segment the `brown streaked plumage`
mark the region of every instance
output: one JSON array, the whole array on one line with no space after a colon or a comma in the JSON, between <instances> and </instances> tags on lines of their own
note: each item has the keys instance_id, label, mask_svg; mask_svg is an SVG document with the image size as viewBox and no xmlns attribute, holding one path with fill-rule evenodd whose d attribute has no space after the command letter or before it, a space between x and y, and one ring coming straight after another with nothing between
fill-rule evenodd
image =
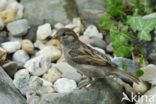
<instances>
[{"instance_id":1,"label":"brown streaked plumage","mask_svg":"<svg viewBox=\"0 0 156 104\"><path fill-rule=\"evenodd\" d=\"M85 44L81 42L76 34L76 33L69 29L65 28L61 29L56 33L56 37L57 36L61 37L60 43L61 42L63 46L63 51L65 56L65 60L72 66L74 67L80 72L89 77L99 78L103 78L106 76L115 74L116 75L120 75L127 78L133 82L138 83L139 83L139 79L134 76L118 69L116 64L112 63L109 57L102 53L97 51Z\"/></svg>"}]
</instances>

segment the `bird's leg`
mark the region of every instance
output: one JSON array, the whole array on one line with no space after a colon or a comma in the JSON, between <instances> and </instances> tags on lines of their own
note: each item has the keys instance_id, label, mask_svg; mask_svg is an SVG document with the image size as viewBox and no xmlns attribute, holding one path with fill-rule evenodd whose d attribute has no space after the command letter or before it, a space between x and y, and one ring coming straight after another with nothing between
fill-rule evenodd
<instances>
[{"instance_id":1,"label":"bird's leg","mask_svg":"<svg viewBox=\"0 0 156 104\"><path fill-rule=\"evenodd\" d=\"M88 78L87 82L86 82L82 85L81 85L76 89L79 90L85 87L92 82L92 78L88 77L87 80Z\"/></svg>"}]
</instances>

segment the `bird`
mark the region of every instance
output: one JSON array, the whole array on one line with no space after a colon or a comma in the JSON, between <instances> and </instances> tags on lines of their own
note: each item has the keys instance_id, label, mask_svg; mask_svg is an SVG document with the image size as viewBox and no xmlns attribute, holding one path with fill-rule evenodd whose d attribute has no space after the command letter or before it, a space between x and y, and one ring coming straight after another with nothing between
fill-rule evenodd
<instances>
[{"instance_id":1,"label":"bird","mask_svg":"<svg viewBox=\"0 0 156 104\"><path fill-rule=\"evenodd\" d=\"M75 68L76 68L77 71L83 74L89 78L96 78L94 79L104 78L110 75L119 75L129 79L131 81L138 84L140 81L138 78L129 73L123 71L119 69L117 65L111 61L111 59L106 55L92 48L86 44L80 41L79 38L75 32L70 29L66 28L62 28L57 31L57 33L52 37L59 39L60 43L62 44L64 56L65 57L65 61L70 65Z\"/></svg>"}]
</instances>

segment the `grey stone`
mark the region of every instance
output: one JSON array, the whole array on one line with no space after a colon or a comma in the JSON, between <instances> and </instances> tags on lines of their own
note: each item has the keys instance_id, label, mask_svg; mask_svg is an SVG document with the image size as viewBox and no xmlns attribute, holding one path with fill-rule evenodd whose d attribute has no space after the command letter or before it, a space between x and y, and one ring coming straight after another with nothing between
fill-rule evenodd
<instances>
[{"instance_id":1,"label":"grey stone","mask_svg":"<svg viewBox=\"0 0 156 104\"><path fill-rule=\"evenodd\" d=\"M35 25L42 24L46 22L49 23L54 24L58 22L64 23L65 24L70 23L73 17L77 17L78 15L77 9L76 6L75 0L21 0L21 2L24 6L25 7L24 14L24 18L28 19L30 23L30 25Z\"/></svg>"},{"instance_id":2,"label":"grey stone","mask_svg":"<svg viewBox=\"0 0 156 104\"><path fill-rule=\"evenodd\" d=\"M80 16L81 17L84 24L88 26L89 24L93 24L97 25L99 21L99 20L104 12L106 11L105 6L105 0L76 0L77 6L78 4L78 9Z\"/></svg>"},{"instance_id":3,"label":"grey stone","mask_svg":"<svg viewBox=\"0 0 156 104\"><path fill-rule=\"evenodd\" d=\"M118 83L113 80L109 78L105 78L107 79L102 79L94 82L91 86L85 89L77 90L73 91L69 93L55 93L47 94L43 95L39 104L126 104L125 102L121 102L123 89L122 88Z\"/></svg>"},{"instance_id":4,"label":"grey stone","mask_svg":"<svg viewBox=\"0 0 156 104\"><path fill-rule=\"evenodd\" d=\"M89 44L93 45L92 46L100 48L105 49L107 44L106 43L104 40L100 39L89 39Z\"/></svg>"},{"instance_id":5,"label":"grey stone","mask_svg":"<svg viewBox=\"0 0 156 104\"><path fill-rule=\"evenodd\" d=\"M23 50L17 50L13 55L13 60L23 65L25 62L29 60L29 55Z\"/></svg>"},{"instance_id":6,"label":"grey stone","mask_svg":"<svg viewBox=\"0 0 156 104\"><path fill-rule=\"evenodd\" d=\"M46 55L41 55L33 58L27 61L24 65L25 68L28 69L28 70L32 75L39 76L43 74L50 68L51 62L51 61L48 55L44 54Z\"/></svg>"},{"instance_id":7,"label":"grey stone","mask_svg":"<svg viewBox=\"0 0 156 104\"><path fill-rule=\"evenodd\" d=\"M57 69L62 73L74 71L76 71L76 69L67 63L65 62L59 62L61 63L57 63L55 66L56 70Z\"/></svg>"},{"instance_id":8,"label":"grey stone","mask_svg":"<svg viewBox=\"0 0 156 104\"><path fill-rule=\"evenodd\" d=\"M65 78L71 79L77 81L75 82L79 82L82 78L81 74L75 71L69 71L71 72L66 72L62 74L62 77Z\"/></svg>"},{"instance_id":9,"label":"grey stone","mask_svg":"<svg viewBox=\"0 0 156 104\"><path fill-rule=\"evenodd\" d=\"M2 68L0 68L0 104L26 104L26 100L25 99L14 86L10 77L6 74Z\"/></svg>"},{"instance_id":10,"label":"grey stone","mask_svg":"<svg viewBox=\"0 0 156 104\"><path fill-rule=\"evenodd\" d=\"M27 34L23 36L23 39L27 39L32 41L33 42L37 41L36 40L36 35L37 27L39 26L35 25L33 26L32 26L29 28L27 33L25 33Z\"/></svg>"},{"instance_id":11,"label":"grey stone","mask_svg":"<svg viewBox=\"0 0 156 104\"><path fill-rule=\"evenodd\" d=\"M11 61L7 63L2 66L3 68L10 77L13 77L18 68L18 66L16 62Z\"/></svg>"},{"instance_id":12,"label":"grey stone","mask_svg":"<svg viewBox=\"0 0 156 104\"><path fill-rule=\"evenodd\" d=\"M11 35L16 36L22 36L26 34L29 27L28 21L25 19L21 19L23 20L18 20L10 23L7 25L7 29L8 29Z\"/></svg>"},{"instance_id":13,"label":"grey stone","mask_svg":"<svg viewBox=\"0 0 156 104\"><path fill-rule=\"evenodd\" d=\"M109 43L106 48L106 51L112 53L113 51L112 43Z\"/></svg>"},{"instance_id":14,"label":"grey stone","mask_svg":"<svg viewBox=\"0 0 156 104\"><path fill-rule=\"evenodd\" d=\"M124 60L126 62L127 66L127 72L132 72L133 70L133 61L130 59L119 57L117 58L112 59L112 62L118 65L118 67L122 70L123 70L122 67L122 60ZM141 67L136 63L134 63L134 69L135 71L139 69Z\"/></svg>"},{"instance_id":15,"label":"grey stone","mask_svg":"<svg viewBox=\"0 0 156 104\"><path fill-rule=\"evenodd\" d=\"M9 40L7 36L8 35L6 35L2 32L0 32L0 44Z\"/></svg>"}]
</instances>

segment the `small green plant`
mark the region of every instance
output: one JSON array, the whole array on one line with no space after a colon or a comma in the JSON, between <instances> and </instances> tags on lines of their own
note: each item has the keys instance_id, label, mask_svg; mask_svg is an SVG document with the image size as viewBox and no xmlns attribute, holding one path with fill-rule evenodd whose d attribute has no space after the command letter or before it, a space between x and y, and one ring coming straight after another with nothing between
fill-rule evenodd
<instances>
[{"instance_id":1,"label":"small green plant","mask_svg":"<svg viewBox=\"0 0 156 104\"><path fill-rule=\"evenodd\" d=\"M152 39L151 36L150 32L153 30L156 25L156 18L150 19L147 20L143 19L143 15L145 15L151 13L152 13L153 9L152 5L149 2L149 0L106 0L106 5L105 5L108 12L103 14L103 15L99 22L99 27L110 34L111 42L112 40L112 45L115 55L119 57L121 56L124 57L131 57L132 53L134 50L133 40L137 40L140 41L144 40L145 41L149 41ZM140 63L143 63L144 55L143 51L140 59ZM136 73L137 76L140 76L143 72L142 73L139 69Z\"/></svg>"}]
</instances>

